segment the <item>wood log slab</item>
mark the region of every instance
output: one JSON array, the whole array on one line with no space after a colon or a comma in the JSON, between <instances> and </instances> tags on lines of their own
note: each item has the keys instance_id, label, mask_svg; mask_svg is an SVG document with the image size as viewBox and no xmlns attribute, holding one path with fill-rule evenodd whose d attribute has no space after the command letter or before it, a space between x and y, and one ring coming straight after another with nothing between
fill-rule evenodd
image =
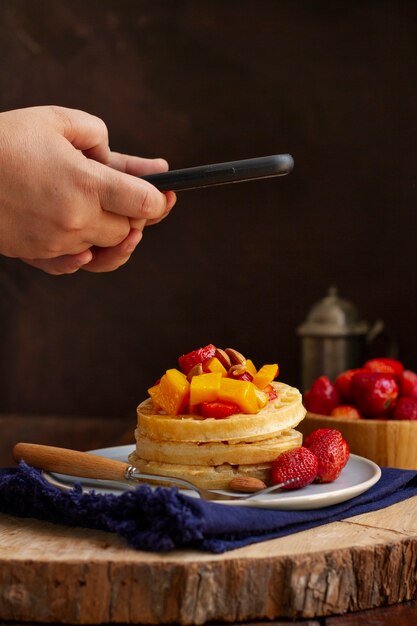
<instances>
[{"instance_id":1,"label":"wood log slab","mask_svg":"<svg viewBox=\"0 0 417 626\"><path fill-rule=\"evenodd\" d=\"M417 597L417 497L387 508L271 541L259 543L219 555L194 551L178 551L162 554L134 551L120 537L104 532L59 526L35 520L0 516L0 619L8 620L53 623L90 624L110 623L199 625L211 621L235 622L283 618L310 619L409 601Z\"/></svg>"}]
</instances>

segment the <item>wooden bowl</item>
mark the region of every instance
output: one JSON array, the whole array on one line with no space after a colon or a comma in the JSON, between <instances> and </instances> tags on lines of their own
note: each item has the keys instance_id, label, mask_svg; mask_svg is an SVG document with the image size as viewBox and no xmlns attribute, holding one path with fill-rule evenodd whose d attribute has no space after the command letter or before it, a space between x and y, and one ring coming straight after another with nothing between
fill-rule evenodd
<instances>
[{"instance_id":1,"label":"wooden bowl","mask_svg":"<svg viewBox=\"0 0 417 626\"><path fill-rule=\"evenodd\" d=\"M417 421L395 420L361 419L357 420L331 417L307 412L306 416L302 422L297 426L297 430L303 433L304 438L314 430L321 428L334 428L340 431L348 443L351 452L371 460L381 466L405 469L417 469Z\"/></svg>"}]
</instances>

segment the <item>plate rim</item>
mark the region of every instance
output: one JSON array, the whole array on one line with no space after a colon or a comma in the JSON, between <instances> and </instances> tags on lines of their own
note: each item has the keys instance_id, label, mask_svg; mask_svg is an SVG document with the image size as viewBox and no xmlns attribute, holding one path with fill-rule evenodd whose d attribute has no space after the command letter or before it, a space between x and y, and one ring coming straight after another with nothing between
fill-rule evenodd
<instances>
[{"instance_id":1,"label":"plate rim","mask_svg":"<svg viewBox=\"0 0 417 626\"><path fill-rule=\"evenodd\" d=\"M253 498L249 500L215 501L216 504L224 504L230 506L244 506L254 508L265 508L281 510L302 510L323 508L349 500L365 492L378 482L381 476L381 468L373 461L365 457L351 453L346 468L352 460L371 470L371 475L364 481L328 492L307 493L301 494L297 491L269 494L263 498ZM83 478L75 476L65 476L57 472L44 472L43 474L46 480L57 487L71 489L75 482L79 483L86 492L96 489L104 488L116 494L132 489L133 485L125 486L120 483L91 479L83 488ZM122 445L88 450L87 453L114 459L112 455L116 450L125 451L127 460L127 451L132 452L135 448L135 444ZM196 496L188 494L184 489L180 491L191 498ZM220 492L225 490L215 490ZM331 501L326 504L326 500Z\"/></svg>"}]
</instances>

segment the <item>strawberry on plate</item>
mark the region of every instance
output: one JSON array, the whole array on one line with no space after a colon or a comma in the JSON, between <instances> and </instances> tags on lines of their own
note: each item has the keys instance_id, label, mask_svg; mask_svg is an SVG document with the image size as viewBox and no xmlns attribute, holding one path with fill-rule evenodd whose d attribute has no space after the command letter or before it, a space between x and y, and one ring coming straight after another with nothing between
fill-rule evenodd
<instances>
[{"instance_id":1,"label":"strawberry on plate","mask_svg":"<svg viewBox=\"0 0 417 626\"><path fill-rule=\"evenodd\" d=\"M315 430L308 436L304 442L304 446L318 458L318 464L317 475L315 481L321 483L325 483L332 482L337 479L348 461L350 453L348 445L340 432L336 429L324 428Z\"/></svg>"},{"instance_id":2,"label":"strawberry on plate","mask_svg":"<svg viewBox=\"0 0 417 626\"><path fill-rule=\"evenodd\" d=\"M316 456L305 447L300 447L294 449L288 450L279 455L275 461L273 461L271 468L271 478L272 484L277 484L293 478L298 478L299 480L293 484L287 486L282 488L289 490L302 488L312 483L316 477L318 466L318 460Z\"/></svg>"}]
</instances>

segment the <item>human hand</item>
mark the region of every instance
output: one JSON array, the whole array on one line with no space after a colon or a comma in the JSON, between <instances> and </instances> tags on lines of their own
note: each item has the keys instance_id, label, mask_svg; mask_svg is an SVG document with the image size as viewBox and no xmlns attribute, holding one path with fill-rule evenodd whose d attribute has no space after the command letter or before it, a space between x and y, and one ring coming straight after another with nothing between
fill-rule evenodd
<instances>
[{"instance_id":1,"label":"human hand","mask_svg":"<svg viewBox=\"0 0 417 626\"><path fill-rule=\"evenodd\" d=\"M45 106L0 113L0 167L2 182L0 189L0 254L20 259L51 274L73 273L80 268L95 272L111 271L126 262L141 239L144 226L158 222L168 214L177 199L173 192L161 193L152 185L136 176L167 170L168 164L162 159L144 159L112 152L109 148L107 128L102 120L85 112L61 107Z\"/></svg>"}]
</instances>

